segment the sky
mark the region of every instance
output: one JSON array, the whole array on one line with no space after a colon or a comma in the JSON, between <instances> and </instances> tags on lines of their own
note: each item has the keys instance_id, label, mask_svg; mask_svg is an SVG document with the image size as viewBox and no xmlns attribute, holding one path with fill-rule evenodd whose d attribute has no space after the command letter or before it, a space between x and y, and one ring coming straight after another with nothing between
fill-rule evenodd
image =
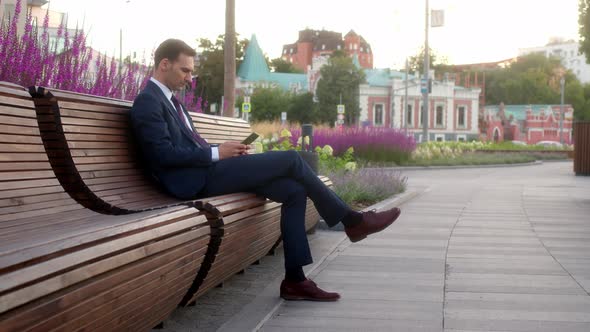
<instances>
[{"instance_id":1,"label":"sky","mask_svg":"<svg viewBox=\"0 0 590 332\"><path fill-rule=\"evenodd\" d=\"M425 12L425 0L373 0L353 1L331 0L236 0L236 30L243 39L255 34L263 51L272 59L281 56L282 45L296 42L299 31L306 28L332 30L345 34L352 29L366 39L372 47L375 67L400 69L404 67L405 58L416 54L424 44ZM498 61L518 56L518 49L545 45L552 36L578 40L577 0L430 0L430 9L441 9L445 11L445 26L429 29L429 46L440 56L446 57L449 64L461 64ZM126 55L133 51L148 58L159 43L168 38L179 38L196 48L199 38L214 39L225 31L225 1L221 0L92 0L50 0L50 9L68 13L70 26L84 23L92 46L100 51L119 55L119 30L123 30L123 51Z\"/></svg>"}]
</instances>

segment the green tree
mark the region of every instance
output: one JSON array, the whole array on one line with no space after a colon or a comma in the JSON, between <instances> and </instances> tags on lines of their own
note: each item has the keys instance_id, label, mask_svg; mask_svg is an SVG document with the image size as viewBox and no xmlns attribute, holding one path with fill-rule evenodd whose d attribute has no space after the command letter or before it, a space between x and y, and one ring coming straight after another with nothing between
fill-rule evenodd
<instances>
[{"instance_id":1,"label":"green tree","mask_svg":"<svg viewBox=\"0 0 590 332\"><path fill-rule=\"evenodd\" d=\"M581 84L574 74L570 71L566 71L558 58L548 58L540 54L531 54L519 58L507 68L490 71L486 73L486 104L498 104L502 102L506 104L559 104L561 100L561 89L560 82L562 75L565 79L564 103L573 105L575 119L590 119L590 93L590 86Z\"/></svg>"},{"instance_id":2,"label":"green tree","mask_svg":"<svg viewBox=\"0 0 590 332\"><path fill-rule=\"evenodd\" d=\"M321 77L318 83L316 94L319 101L319 110L318 119L320 122L333 124L337 117L337 106L340 101L340 95L346 110L345 121L347 125L355 124L358 120L360 112L358 98L358 93L359 85L365 81L365 75L362 69L358 69L353 63L351 58L337 53L330 58L328 64L324 65L320 71Z\"/></svg>"},{"instance_id":3,"label":"green tree","mask_svg":"<svg viewBox=\"0 0 590 332\"><path fill-rule=\"evenodd\" d=\"M579 42L580 44L579 51L585 55L587 63L590 63L590 10L589 12L590 4L590 0L579 0L578 10L579 12L578 20L579 28Z\"/></svg>"},{"instance_id":4,"label":"green tree","mask_svg":"<svg viewBox=\"0 0 590 332\"><path fill-rule=\"evenodd\" d=\"M291 94L280 88L272 88L256 87L251 97L252 110L251 111L251 117L252 121L257 122L267 121L271 122L280 119L281 112L288 112L291 102Z\"/></svg>"},{"instance_id":5,"label":"green tree","mask_svg":"<svg viewBox=\"0 0 590 332\"><path fill-rule=\"evenodd\" d=\"M443 56L439 56L432 48L429 48L430 69L434 69L436 73L437 72L443 72L448 71L449 67L447 58ZM424 71L424 47L421 47L417 54L412 56L408 59L408 63L409 71L413 73L417 71L422 75Z\"/></svg>"},{"instance_id":6,"label":"green tree","mask_svg":"<svg viewBox=\"0 0 590 332\"><path fill-rule=\"evenodd\" d=\"M218 110L220 107L222 98L224 91L224 35L219 35L214 42L208 39L204 38L199 39L199 62L195 72L199 77L198 91L194 91L196 96L203 96L207 102L209 106L214 103L218 103ZM243 60L244 53L248 43L248 39L236 40L236 67L237 69Z\"/></svg>"},{"instance_id":7,"label":"green tree","mask_svg":"<svg viewBox=\"0 0 590 332\"><path fill-rule=\"evenodd\" d=\"M312 93L308 92L307 93L299 94L292 97L292 101L288 111L288 117L287 117L290 122L297 122L301 124L310 123L316 123L320 122L318 116L318 105L314 101L314 97Z\"/></svg>"},{"instance_id":8,"label":"green tree","mask_svg":"<svg viewBox=\"0 0 590 332\"><path fill-rule=\"evenodd\" d=\"M276 58L270 61L270 66L269 66L274 72L281 73L303 73L303 71L294 67L292 63L285 60L281 58Z\"/></svg>"}]
</instances>

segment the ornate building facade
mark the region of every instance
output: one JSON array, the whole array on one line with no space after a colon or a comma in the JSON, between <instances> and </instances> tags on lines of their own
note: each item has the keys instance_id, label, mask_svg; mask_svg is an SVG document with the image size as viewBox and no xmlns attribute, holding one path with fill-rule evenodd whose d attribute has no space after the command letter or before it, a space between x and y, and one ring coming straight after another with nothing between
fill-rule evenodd
<instances>
[{"instance_id":1,"label":"ornate building facade","mask_svg":"<svg viewBox=\"0 0 590 332\"><path fill-rule=\"evenodd\" d=\"M361 36L352 30L347 33L343 38L341 33L331 31L306 29L299 32L299 38L294 44L287 44L283 46L282 59L292 63L294 67L304 71L306 74L311 68L315 58L328 57L335 51L340 50L350 56L356 55L362 68L373 69L373 54L370 44Z\"/></svg>"},{"instance_id":2,"label":"ornate building facade","mask_svg":"<svg viewBox=\"0 0 590 332\"><path fill-rule=\"evenodd\" d=\"M486 128L482 135L482 139L490 141L522 141L528 144L535 144L541 141L551 141L560 142L560 117L562 113L561 105L502 105L486 106L484 109L483 115ZM572 139L573 107L567 103L563 109L564 116L563 121L563 139L566 144L572 144Z\"/></svg>"}]
</instances>

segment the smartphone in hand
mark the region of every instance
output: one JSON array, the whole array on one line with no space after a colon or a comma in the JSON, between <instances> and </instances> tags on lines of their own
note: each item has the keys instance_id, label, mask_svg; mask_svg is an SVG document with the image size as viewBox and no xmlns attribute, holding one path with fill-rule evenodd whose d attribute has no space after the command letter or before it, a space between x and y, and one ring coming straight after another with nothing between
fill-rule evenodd
<instances>
[{"instance_id":1,"label":"smartphone in hand","mask_svg":"<svg viewBox=\"0 0 590 332\"><path fill-rule=\"evenodd\" d=\"M252 133L245 139L240 144L249 145L255 141L259 136L258 134L254 133Z\"/></svg>"}]
</instances>

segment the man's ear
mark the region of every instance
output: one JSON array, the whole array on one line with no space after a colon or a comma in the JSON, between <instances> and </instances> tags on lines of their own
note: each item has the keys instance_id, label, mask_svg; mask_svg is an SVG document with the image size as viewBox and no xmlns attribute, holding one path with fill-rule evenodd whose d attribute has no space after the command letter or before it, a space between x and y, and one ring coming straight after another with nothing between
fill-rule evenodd
<instances>
[{"instance_id":1,"label":"man's ear","mask_svg":"<svg viewBox=\"0 0 590 332\"><path fill-rule=\"evenodd\" d=\"M163 58L160 63L160 67L162 71L168 71L171 66L171 63L168 58Z\"/></svg>"}]
</instances>

